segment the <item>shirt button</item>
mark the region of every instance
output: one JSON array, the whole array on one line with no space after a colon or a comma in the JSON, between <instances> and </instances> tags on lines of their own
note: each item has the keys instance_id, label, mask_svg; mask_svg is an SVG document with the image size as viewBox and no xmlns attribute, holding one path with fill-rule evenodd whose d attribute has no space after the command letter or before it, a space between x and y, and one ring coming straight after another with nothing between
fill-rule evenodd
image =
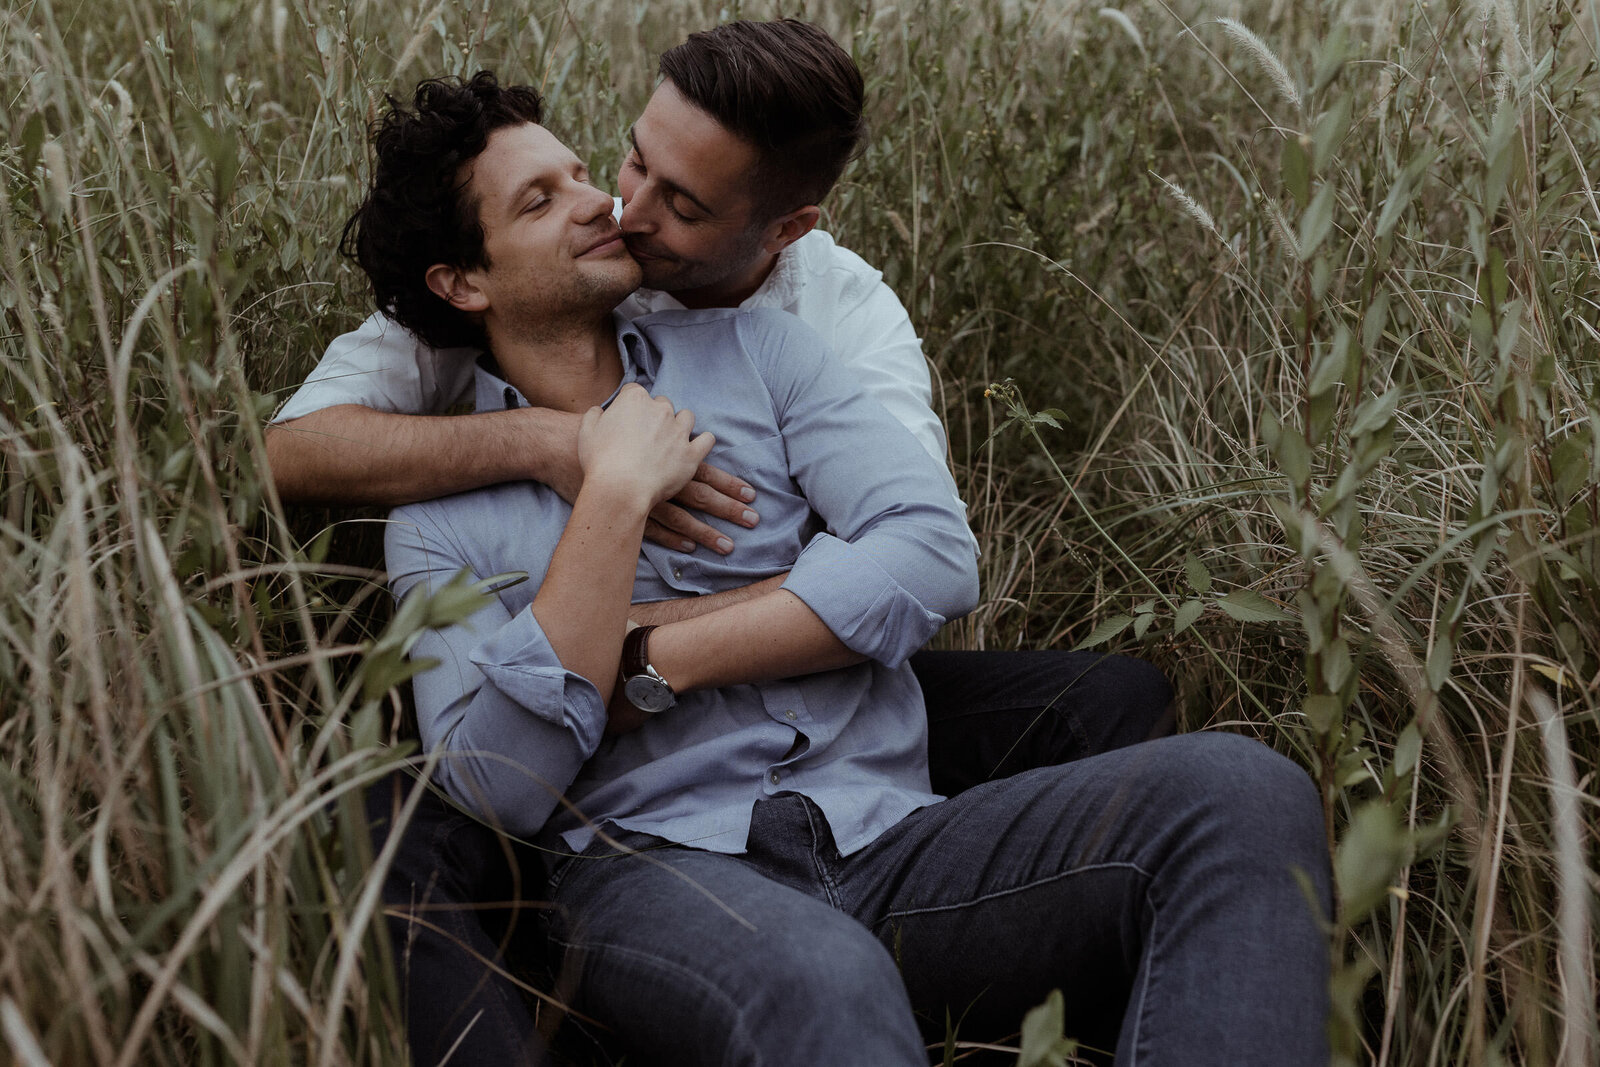
<instances>
[{"instance_id":1,"label":"shirt button","mask_svg":"<svg viewBox=\"0 0 1600 1067\"><path fill-rule=\"evenodd\" d=\"M680 568L674 567L672 571L673 579L681 581L682 577L682 573Z\"/></svg>"},{"instance_id":2,"label":"shirt button","mask_svg":"<svg viewBox=\"0 0 1600 1067\"><path fill-rule=\"evenodd\" d=\"M775 770L770 773L770 782L775 785L780 782L780 773Z\"/></svg>"},{"instance_id":3,"label":"shirt button","mask_svg":"<svg viewBox=\"0 0 1600 1067\"><path fill-rule=\"evenodd\" d=\"M791 709L789 709L784 712L785 718L792 721L797 719L797 715L795 711Z\"/></svg>"}]
</instances>

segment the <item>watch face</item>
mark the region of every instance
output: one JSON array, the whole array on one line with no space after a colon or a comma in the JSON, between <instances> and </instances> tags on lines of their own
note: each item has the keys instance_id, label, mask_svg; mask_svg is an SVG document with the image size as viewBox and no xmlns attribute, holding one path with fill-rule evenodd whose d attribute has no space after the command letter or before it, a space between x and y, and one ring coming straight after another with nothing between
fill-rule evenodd
<instances>
[{"instance_id":1,"label":"watch face","mask_svg":"<svg viewBox=\"0 0 1600 1067\"><path fill-rule=\"evenodd\" d=\"M625 682L625 695L631 704L643 711L650 713L658 713L672 707L675 702L671 688L663 681L646 674L639 674L627 678Z\"/></svg>"}]
</instances>

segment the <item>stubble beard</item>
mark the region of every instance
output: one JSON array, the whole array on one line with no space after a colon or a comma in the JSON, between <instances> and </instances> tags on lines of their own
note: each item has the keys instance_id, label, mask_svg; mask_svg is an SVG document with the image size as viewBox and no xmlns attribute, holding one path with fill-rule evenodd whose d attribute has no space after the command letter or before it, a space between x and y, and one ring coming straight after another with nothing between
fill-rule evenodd
<instances>
[{"instance_id":1,"label":"stubble beard","mask_svg":"<svg viewBox=\"0 0 1600 1067\"><path fill-rule=\"evenodd\" d=\"M523 296L515 302L508 317L517 338L529 342L541 342L570 333L574 327L589 324L610 312L639 287L642 271L631 258L620 257L614 261L592 264L589 269L575 269L555 286L547 288L536 284L528 286Z\"/></svg>"},{"instance_id":2,"label":"stubble beard","mask_svg":"<svg viewBox=\"0 0 1600 1067\"><path fill-rule=\"evenodd\" d=\"M653 259L641 264L644 288L670 293L684 292L710 288L729 281L757 259L761 248L761 228L753 228L740 235L724 255L704 259L688 260L677 258Z\"/></svg>"}]
</instances>

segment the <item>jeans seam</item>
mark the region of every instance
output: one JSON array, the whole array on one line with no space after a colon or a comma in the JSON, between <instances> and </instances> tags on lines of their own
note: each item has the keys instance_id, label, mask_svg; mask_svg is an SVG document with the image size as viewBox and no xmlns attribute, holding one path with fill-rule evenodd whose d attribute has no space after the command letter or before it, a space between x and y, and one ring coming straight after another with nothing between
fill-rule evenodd
<instances>
[{"instance_id":1,"label":"jeans seam","mask_svg":"<svg viewBox=\"0 0 1600 1067\"><path fill-rule=\"evenodd\" d=\"M1132 869L1149 880L1154 876L1134 862L1118 861L1080 866L1017 886L991 892L959 902L887 912L874 926L879 927L895 919L961 909L1025 891L1083 873L1114 869Z\"/></svg>"},{"instance_id":2,"label":"jeans seam","mask_svg":"<svg viewBox=\"0 0 1600 1067\"><path fill-rule=\"evenodd\" d=\"M572 942L553 936L549 940L562 947L563 955L574 950L584 955L600 955L613 954L648 963L681 977L707 990L728 1007L736 1023L729 1036L737 1035L743 1047L756 1057L753 1062L760 1067L760 1049L749 1036L750 1027L746 1020L746 1014L739 1002L695 971L673 961L654 954L607 942Z\"/></svg>"},{"instance_id":3,"label":"jeans seam","mask_svg":"<svg viewBox=\"0 0 1600 1067\"><path fill-rule=\"evenodd\" d=\"M820 853L820 849L822 838L818 831L816 815L813 810L812 804L808 799L802 806L807 818L811 833L812 841L810 849L812 864L821 885L827 896L827 902L836 909L841 909L841 900L838 888Z\"/></svg>"},{"instance_id":4,"label":"jeans seam","mask_svg":"<svg viewBox=\"0 0 1600 1067\"><path fill-rule=\"evenodd\" d=\"M1154 971L1153 960L1149 966L1143 966L1136 1007L1131 997L1128 1010L1135 1012L1129 1043L1130 1060L1127 1067L1135 1067L1139 1061L1143 1019L1147 997ZM1151 887L1147 885L1144 897L1147 906L1152 914L1151 925L1144 938L1143 955L1148 959L1152 956L1156 931L1159 921L1160 909L1151 897Z\"/></svg>"}]
</instances>

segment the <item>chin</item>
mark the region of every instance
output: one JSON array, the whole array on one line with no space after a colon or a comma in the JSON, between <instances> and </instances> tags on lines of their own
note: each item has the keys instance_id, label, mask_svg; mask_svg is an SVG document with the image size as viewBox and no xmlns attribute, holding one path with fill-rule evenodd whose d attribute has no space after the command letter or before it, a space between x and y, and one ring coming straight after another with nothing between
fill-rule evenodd
<instances>
[{"instance_id":1,"label":"chin","mask_svg":"<svg viewBox=\"0 0 1600 1067\"><path fill-rule=\"evenodd\" d=\"M641 280L640 284L644 287L657 290L669 291L677 286L674 285L676 271L669 264L653 263L648 267L641 265Z\"/></svg>"}]
</instances>

